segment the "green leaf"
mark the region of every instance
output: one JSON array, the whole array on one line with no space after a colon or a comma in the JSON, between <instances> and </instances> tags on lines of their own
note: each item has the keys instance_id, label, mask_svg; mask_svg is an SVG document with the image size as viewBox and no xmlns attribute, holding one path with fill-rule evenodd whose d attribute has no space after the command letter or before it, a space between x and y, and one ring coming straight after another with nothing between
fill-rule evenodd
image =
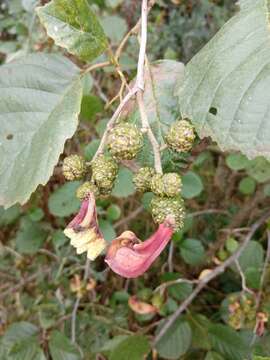
<instances>
[{"instance_id":1,"label":"green leaf","mask_svg":"<svg viewBox=\"0 0 270 360\"><path fill-rule=\"evenodd\" d=\"M84 95L82 99L80 117L84 120L92 120L97 113L102 112L103 108L103 106L102 102L97 96L89 95Z\"/></svg>"},{"instance_id":2,"label":"green leaf","mask_svg":"<svg viewBox=\"0 0 270 360\"><path fill-rule=\"evenodd\" d=\"M255 192L256 188L256 182L253 178L249 177L244 177L240 182L238 188L241 193L245 195L251 195Z\"/></svg>"},{"instance_id":3,"label":"green leaf","mask_svg":"<svg viewBox=\"0 0 270 360\"><path fill-rule=\"evenodd\" d=\"M100 142L101 141L97 139L93 139L89 144L88 143L84 149L84 155L87 161L91 161L97 150L99 146Z\"/></svg>"},{"instance_id":4,"label":"green leaf","mask_svg":"<svg viewBox=\"0 0 270 360\"><path fill-rule=\"evenodd\" d=\"M49 342L49 346L50 354L52 358L52 360L80 360L81 358L76 348L64 334L58 331L53 331L51 334Z\"/></svg>"},{"instance_id":5,"label":"green leaf","mask_svg":"<svg viewBox=\"0 0 270 360\"><path fill-rule=\"evenodd\" d=\"M254 355L253 360L270 360L270 357L255 356Z\"/></svg>"},{"instance_id":6,"label":"green leaf","mask_svg":"<svg viewBox=\"0 0 270 360\"><path fill-rule=\"evenodd\" d=\"M114 350L118 345L128 338L128 336L126 335L118 335L113 338L109 340L104 344L100 350L100 352L106 352Z\"/></svg>"},{"instance_id":7,"label":"green leaf","mask_svg":"<svg viewBox=\"0 0 270 360\"><path fill-rule=\"evenodd\" d=\"M203 262L205 258L205 253L204 248L202 244L199 240L193 239L185 239L184 241L180 243L180 249L181 255L186 263L192 265L197 265Z\"/></svg>"},{"instance_id":8,"label":"green leaf","mask_svg":"<svg viewBox=\"0 0 270 360\"><path fill-rule=\"evenodd\" d=\"M219 353L227 360L242 360L246 357L244 356L250 352L247 346L244 341L238 333L233 329L231 327L220 324L214 324L209 327L209 334L211 342L213 349Z\"/></svg>"},{"instance_id":9,"label":"green leaf","mask_svg":"<svg viewBox=\"0 0 270 360\"><path fill-rule=\"evenodd\" d=\"M77 127L81 96L81 86L78 68L66 58L56 55L34 54L0 67L0 83L1 91L0 118L1 124L0 135L0 204L8 207L17 202L25 203L31 194L39 184L45 184L52 173L64 146L65 141L73 135Z\"/></svg>"},{"instance_id":10,"label":"green leaf","mask_svg":"<svg viewBox=\"0 0 270 360\"><path fill-rule=\"evenodd\" d=\"M200 176L195 173L191 171L189 171L184 175L182 177L182 184L183 182L182 194L183 198L188 199L190 199L200 195L203 190L204 187L201 179Z\"/></svg>"},{"instance_id":11,"label":"green leaf","mask_svg":"<svg viewBox=\"0 0 270 360\"><path fill-rule=\"evenodd\" d=\"M8 348L12 347L15 343L19 341L24 340L35 335L37 335L38 331L38 328L34 325L30 323L22 321L22 322L13 323L8 329L5 333L3 338L3 342Z\"/></svg>"},{"instance_id":12,"label":"green leaf","mask_svg":"<svg viewBox=\"0 0 270 360\"><path fill-rule=\"evenodd\" d=\"M134 194L135 192L135 188L133 182L133 174L129 169L121 167L118 173L118 175L114 187L112 191L112 195L119 198L127 197Z\"/></svg>"},{"instance_id":13,"label":"green leaf","mask_svg":"<svg viewBox=\"0 0 270 360\"><path fill-rule=\"evenodd\" d=\"M261 278L261 273L262 269L260 267L259 269L252 267L248 267L248 268L245 272L245 274L247 286L253 289L258 289L260 288Z\"/></svg>"},{"instance_id":14,"label":"green leaf","mask_svg":"<svg viewBox=\"0 0 270 360\"><path fill-rule=\"evenodd\" d=\"M8 359L13 360L20 360L24 359L31 360L46 360L46 358L42 350L39 345L38 340L36 337L32 337L34 338L30 338L23 340L25 341L18 342L12 347L8 353Z\"/></svg>"},{"instance_id":15,"label":"green leaf","mask_svg":"<svg viewBox=\"0 0 270 360\"><path fill-rule=\"evenodd\" d=\"M153 63L146 71L145 76L145 81L144 102L150 125L159 142L162 144L164 135L167 133L169 127L180 115L177 102L177 98L175 94L175 87L177 82L181 83L184 75L184 65L179 62L171 60L164 60ZM147 139L145 137L145 144L146 146L140 154L139 159L140 163L146 165L153 165L153 155L152 148ZM129 113L128 114L132 120L141 125L140 115L136 107L134 101L134 106L130 105Z\"/></svg>"},{"instance_id":16,"label":"green leaf","mask_svg":"<svg viewBox=\"0 0 270 360\"><path fill-rule=\"evenodd\" d=\"M8 355L7 357L2 360L20 360L24 359L31 360L46 360L43 352L40 348L37 336L38 334L38 328L30 323L26 322L19 322L11 325L3 336L1 345Z\"/></svg>"},{"instance_id":17,"label":"green leaf","mask_svg":"<svg viewBox=\"0 0 270 360\"><path fill-rule=\"evenodd\" d=\"M52 236L52 241L55 248L57 250L61 247L66 243L70 241L69 240L64 234L62 230L58 230L54 232Z\"/></svg>"},{"instance_id":18,"label":"green leaf","mask_svg":"<svg viewBox=\"0 0 270 360\"><path fill-rule=\"evenodd\" d=\"M21 209L19 205L15 205L5 211L3 207L0 207L0 226L5 226L13 224L19 217L21 213Z\"/></svg>"},{"instance_id":19,"label":"green leaf","mask_svg":"<svg viewBox=\"0 0 270 360\"><path fill-rule=\"evenodd\" d=\"M58 305L54 303L44 303L39 306L39 310L38 313L40 326L44 329L48 329L54 326L57 320L59 314L59 310L60 310Z\"/></svg>"},{"instance_id":20,"label":"green leaf","mask_svg":"<svg viewBox=\"0 0 270 360\"><path fill-rule=\"evenodd\" d=\"M101 219L99 222L100 229L106 241L110 241L116 238L116 233L113 226L109 221Z\"/></svg>"},{"instance_id":21,"label":"green leaf","mask_svg":"<svg viewBox=\"0 0 270 360\"><path fill-rule=\"evenodd\" d=\"M94 80L92 76L88 73L83 76L82 81L83 95L89 95L89 94L92 89L94 84Z\"/></svg>"},{"instance_id":22,"label":"green leaf","mask_svg":"<svg viewBox=\"0 0 270 360\"><path fill-rule=\"evenodd\" d=\"M122 17L115 15L109 15L111 16L106 16L101 19L101 23L106 34L111 40L113 43L117 43L121 41L128 29L126 22Z\"/></svg>"},{"instance_id":23,"label":"green leaf","mask_svg":"<svg viewBox=\"0 0 270 360\"><path fill-rule=\"evenodd\" d=\"M220 355L217 353L213 351L209 351L211 352L208 352L205 358L205 360L224 360L224 358Z\"/></svg>"},{"instance_id":24,"label":"green leaf","mask_svg":"<svg viewBox=\"0 0 270 360\"><path fill-rule=\"evenodd\" d=\"M32 208L28 213L30 219L35 222L38 222L42 220L44 216L44 211L40 208Z\"/></svg>"},{"instance_id":25,"label":"green leaf","mask_svg":"<svg viewBox=\"0 0 270 360\"><path fill-rule=\"evenodd\" d=\"M207 317L201 314L191 313L187 314L187 319L192 330L192 347L207 350L209 350L211 347L208 331L209 325L211 324Z\"/></svg>"},{"instance_id":26,"label":"green leaf","mask_svg":"<svg viewBox=\"0 0 270 360\"><path fill-rule=\"evenodd\" d=\"M107 212L107 216L109 220L114 221L118 220L121 216L121 209L118 205L114 204L112 204L108 207Z\"/></svg>"},{"instance_id":27,"label":"green leaf","mask_svg":"<svg viewBox=\"0 0 270 360\"><path fill-rule=\"evenodd\" d=\"M187 352L191 344L192 336L191 328L187 322L180 319L178 319L169 329L166 333L157 344L156 348L160 356L166 359L178 359ZM162 327L161 325L158 329L158 332Z\"/></svg>"},{"instance_id":28,"label":"green leaf","mask_svg":"<svg viewBox=\"0 0 270 360\"><path fill-rule=\"evenodd\" d=\"M259 270L261 270L263 265L264 259L264 252L262 246L262 245L255 241L250 241L250 242L243 252L239 258L239 263L243 272L246 272L248 268L255 268Z\"/></svg>"},{"instance_id":29,"label":"green leaf","mask_svg":"<svg viewBox=\"0 0 270 360\"><path fill-rule=\"evenodd\" d=\"M168 287L168 292L170 296L179 301L182 301L186 299L191 293L193 288L191 284L185 283L182 283L178 284L172 285ZM179 276L178 278L180 278Z\"/></svg>"},{"instance_id":30,"label":"green leaf","mask_svg":"<svg viewBox=\"0 0 270 360\"><path fill-rule=\"evenodd\" d=\"M223 150L239 150L244 154L251 158L262 155L270 159L270 109L269 105L270 73L269 59L270 55L270 21L269 17L270 5L269 1L263 0L252 1L248 0L241 0L240 5L240 10L187 65L184 84L179 90L179 101L182 113L191 119L201 137L211 136Z\"/></svg>"},{"instance_id":31,"label":"green leaf","mask_svg":"<svg viewBox=\"0 0 270 360\"><path fill-rule=\"evenodd\" d=\"M237 154L229 154L226 158L226 163L229 168L236 171L245 169L249 162L249 161L246 156L240 153L235 153Z\"/></svg>"},{"instance_id":32,"label":"green leaf","mask_svg":"<svg viewBox=\"0 0 270 360\"><path fill-rule=\"evenodd\" d=\"M266 158L261 157L257 157L256 159L249 161L248 165L246 166L246 170L248 175L256 180L257 182L262 183L266 182L266 181L270 180L270 162L265 159Z\"/></svg>"},{"instance_id":33,"label":"green leaf","mask_svg":"<svg viewBox=\"0 0 270 360\"><path fill-rule=\"evenodd\" d=\"M47 237L47 232L41 227L39 223L30 221L28 218L23 218L20 228L15 238L16 242L16 247L20 253L29 254L33 254L37 252L41 248Z\"/></svg>"},{"instance_id":34,"label":"green leaf","mask_svg":"<svg viewBox=\"0 0 270 360\"><path fill-rule=\"evenodd\" d=\"M141 199L141 202L145 210L146 210L150 211L151 207L151 201L153 198L154 194L150 192L146 192L148 193L144 193Z\"/></svg>"},{"instance_id":35,"label":"green leaf","mask_svg":"<svg viewBox=\"0 0 270 360\"><path fill-rule=\"evenodd\" d=\"M77 56L83 60L90 61L102 54L108 46L107 39L101 26L96 16L92 11L86 0L54 0L42 7L38 7L37 10L38 15L42 23L45 27L49 36L54 39L56 44L68 50L72 54Z\"/></svg>"},{"instance_id":36,"label":"green leaf","mask_svg":"<svg viewBox=\"0 0 270 360\"><path fill-rule=\"evenodd\" d=\"M145 336L139 335L135 335L127 338L123 341L114 349L109 357L109 360L143 360L150 350L150 345L147 338Z\"/></svg>"},{"instance_id":37,"label":"green leaf","mask_svg":"<svg viewBox=\"0 0 270 360\"><path fill-rule=\"evenodd\" d=\"M225 243L225 246L227 251L232 254L233 253L237 250L239 245L238 241L234 238L232 237L228 237Z\"/></svg>"},{"instance_id":38,"label":"green leaf","mask_svg":"<svg viewBox=\"0 0 270 360\"><path fill-rule=\"evenodd\" d=\"M256 354L256 356L261 356L270 357L270 334L268 333L259 340L255 346L254 354Z\"/></svg>"},{"instance_id":39,"label":"green leaf","mask_svg":"<svg viewBox=\"0 0 270 360\"><path fill-rule=\"evenodd\" d=\"M168 288L168 294L175 299L179 301L183 301L184 300L189 296L192 291L192 284L187 283L183 282L178 284L170 285ZM162 275L161 280L163 282L171 281L176 280L183 278L183 276L179 273L167 272Z\"/></svg>"},{"instance_id":40,"label":"green leaf","mask_svg":"<svg viewBox=\"0 0 270 360\"><path fill-rule=\"evenodd\" d=\"M50 212L54 215L58 217L65 217L71 215L75 213L79 210L80 205L80 201L76 197L75 193L80 183L79 181L74 181L72 182L66 183L50 195L48 204Z\"/></svg>"}]
</instances>

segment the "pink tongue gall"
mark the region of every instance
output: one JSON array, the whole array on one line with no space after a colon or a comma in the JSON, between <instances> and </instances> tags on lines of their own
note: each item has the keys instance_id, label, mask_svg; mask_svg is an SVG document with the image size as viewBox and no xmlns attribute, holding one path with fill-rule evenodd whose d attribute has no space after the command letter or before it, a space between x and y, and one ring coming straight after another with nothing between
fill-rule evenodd
<instances>
[{"instance_id":1,"label":"pink tongue gall","mask_svg":"<svg viewBox=\"0 0 270 360\"><path fill-rule=\"evenodd\" d=\"M127 231L114 240L109 247L105 261L114 272L125 278L135 278L141 275L148 270L151 265L164 249L170 240L173 233L173 225L168 220L165 223L161 224L156 232L147 240L141 243L133 232Z\"/></svg>"},{"instance_id":2,"label":"pink tongue gall","mask_svg":"<svg viewBox=\"0 0 270 360\"><path fill-rule=\"evenodd\" d=\"M68 225L64 231L65 235L71 239L71 244L75 247L78 254L85 252L87 252L87 256L90 260L94 260L106 247L106 242L103 237L99 229L97 218L95 199L94 195L90 193L89 197L83 201L79 212L76 216Z\"/></svg>"}]
</instances>

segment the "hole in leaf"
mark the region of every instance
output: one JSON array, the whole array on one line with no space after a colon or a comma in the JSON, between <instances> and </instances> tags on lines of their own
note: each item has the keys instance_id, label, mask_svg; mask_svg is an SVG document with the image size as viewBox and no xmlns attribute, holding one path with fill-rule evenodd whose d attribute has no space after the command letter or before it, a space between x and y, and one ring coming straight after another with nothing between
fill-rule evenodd
<instances>
[{"instance_id":1,"label":"hole in leaf","mask_svg":"<svg viewBox=\"0 0 270 360\"><path fill-rule=\"evenodd\" d=\"M14 136L12 135L14 134L8 134L6 137L7 140L12 140Z\"/></svg>"},{"instance_id":2,"label":"hole in leaf","mask_svg":"<svg viewBox=\"0 0 270 360\"><path fill-rule=\"evenodd\" d=\"M213 107L212 106L209 110L209 114L210 113L215 116L216 114L217 116L217 108Z\"/></svg>"}]
</instances>

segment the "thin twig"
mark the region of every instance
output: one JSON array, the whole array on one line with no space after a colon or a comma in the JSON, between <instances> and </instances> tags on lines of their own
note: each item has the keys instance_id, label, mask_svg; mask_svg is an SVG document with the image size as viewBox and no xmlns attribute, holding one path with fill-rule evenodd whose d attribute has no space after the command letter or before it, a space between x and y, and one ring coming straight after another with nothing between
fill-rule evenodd
<instances>
[{"instance_id":1,"label":"thin twig","mask_svg":"<svg viewBox=\"0 0 270 360\"><path fill-rule=\"evenodd\" d=\"M144 209L144 208L145 207L141 206L139 207L132 212L126 217L120 220L114 224L114 228L116 229L127 223L131 220L137 217Z\"/></svg>"},{"instance_id":2,"label":"thin twig","mask_svg":"<svg viewBox=\"0 0 270 360\"><path fill-rule=\"evenodd\" d=\"M170 317L156 337L154 341L154 345L156 345L178 318L187 308L207 284L223 272L237 260L249 243L253 236L257 230L270 216L269 210L265 215L261 217L258 221L251 226L250 231L245 238L243 242L239 247L234 254L233 254L225 261L214 269L201 279L196 287L193 291L179 307L175 313Z\"/></svg>"},{"instance_id":3,"label":"thin twig","mask_svg":"<svg viewBox=\"0 0 270 360\"><path fill-rule=\"evenodd\" d=\"M115 53L115 59L118 63L118 61L125 46L127 42L131 35L136 34L137 34L141 26L141 18L140 18L132 29L125 35L117 49ZM148 4L148 13L154 5L156 1L157 0L150 0Z\"/></svg>"},{"instance_id":4,"label":"thin twig","mask_svg":"<svg viewBox=\"0 0 270 360\"><path fill-rule=\"evenodd\" d=\"M162 293L166 288L171 286L173 285L185 283L188 284L196 284L200 281L199 280L195 280L183 279L181 278L179 279L168 281L164 283L157 287L154 291L154 293L156 292L160 292Z\"/></svg>"},{"instance_id":5,"label":"thin twig","mask_svg":"<svg viewBox=\"0 0 270 360\"><path fill-rule=\"evenodd\" d=\"M78 308L80 304L80 297L77 297L77 298L74 305L72 312L71 321L71 341L74 343L76 343L76 323Z\"/></svg>"},{"instance_id":6,"label":"thin twig","mask_svg":"<svg viewBox=\"0 0 270 360\"><path fill-rule=\"evenodd\" d=\"M173 272L173 260L174 246L174 242L172 241L171 240L169 248L168 263L168 268L169 272Z\"/></svg>"},{"instance_id":7,"label":"thin twig","mask_svg":"<svg viewBox=\"0 0 270 360\"><path fill-rule=\"evenodd\" d=\"M80 303L80 297L77 297L77 298L74 304L71 317L71 341L74 343L76 343L76 324L77 314ZM85 282L87 281L89 277L90 267L90 260L87 258L84 269L84 274L83 281Z\"/></svg>"},{"instance_id":8,"label":"thin twig","mask_svg":"<svg viewBox=\"0 0 270 360\"><path fill-rule=\"evenodd\" d=\"M15 256L17 258L21 259L24 257L12 248L8 246L4 246L4 250Z\"/></svg>"},{"instance_id":9,"label":"thin twig","mask_svg":"<svg viewBox=\"0 0 270 360\"><path fill-rule=\"evenodd\" d=\"M58 256L47 249L44 248L37 251L39 252L37 253L42 254L47 255L47 256L52 258L53 259L57 262L60 262L60 260Z\"/></svg>"},{"instance_id":10,"label":"thin twig","mask_svg":"<svg viewBox=\"0 0 270 360\"><path fill-rule=\"evenodd\" d=\"M241 278L242 288L243 291L248 293L252 295L254 295L254 292L250 289L247 287L246 283L246 279L239 262L237 258L235 261L236 266Z\"/></svg>"},{"instance_id":11,"label":"thin twig","mask_svg":"<svg viewBox=\"0 0 270 360\"><path fill-rule=\"evenodd\" d=\"M99 155L103 153L106 143L108 135L111 129L113 128L114 124L120 115L122 111L131 98L135 95L138 90L138 89L135 85L126 95L123 100L118 106L115 112L112 117L108 123L102 138L99 146L95 155L94 154L93 160L95 160Z\"/></svg>"},{"instance_id":12,"label":"thin twig","mask_svg":"<svg viewBox=\"0 0 270 360\"><path fill-rule=\"evenodd\" d=\"M187 214L187 217L193 217L202 215L213 214L222 214L230 216L228 215L230 215L228 211L224 210L214 209L207 209L205 210L198 211L191 213Z\"/></svg>"},{"instance_id":13,"label":"thin twig","mask_svg":"<svg viewBox=\"0 0 270 360\"><path fill-rule=\"evenodd\" d=\"M106 61L104 62L98 63L91 65L83 70L83 73L92 72L90 71L96 70L101 68L106 67L111 65L111 62L110 61Z\"/></svg>"}]
</instances>

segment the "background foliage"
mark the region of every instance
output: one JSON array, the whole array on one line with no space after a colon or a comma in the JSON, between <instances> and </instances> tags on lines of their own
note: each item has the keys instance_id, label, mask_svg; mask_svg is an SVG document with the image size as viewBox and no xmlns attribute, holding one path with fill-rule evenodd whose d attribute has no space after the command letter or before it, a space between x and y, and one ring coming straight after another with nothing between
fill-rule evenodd
<instances>
[{"instance_id":1,"label":"background foliage","mask_svg":"<svg viewBox=\"0 0 270 360\"><path fill-rule=\"evenodd\" d=\"M234 266L209 285L156 346L156 352L151 352L150 341L166 319L191 292L194 285L190 282L170 283L178 279L197 279L202 271L222 262L235 251L251 225L270 204L270 165L262 156L249 161L243 154L221 152L217 145L208 139L198 141L191 153L180 157L164 151L165 170L176 169L183 175L183 192L188 214L184 229L174 235L173 246L165 252L146 275L136 280L128 281L115 276L106 268L102 258L92 265L88 283L83 282L84 258L76 256L62 230L80 206L74 194L79 182L65 183L60 169L63 157L72 153L82 153L90 162L96 150L114 104L109 108L105 105L116 95L121 82L111 67L82 76L79 68L86 66L82 61L93 51L91 39L96 36L101 42L100 48L94 50L99 56L98 61L105 61L104 50L108 40L114 50L139 16L139 2L131 0L104 0L88 1L92 10L86 17L98 15L99 24L91 28L84 17L77 17L75 25L66 13L55 16L55 1L51 2L49 8L38 11L41 20L56 43L46 33L35 11L36 5L44 5L48 1L22 0L1 1L0 30L0 85L3 90L0 101L1 141L6 141L8 152L3 152L0 146L1 173L0 178L0 200L9 206L20 200L24 203L39 183L45 184L58 158L58 153L63 152L50 180L45 186L40 186L25 205L14 205L6 210L0 208L0 359L59 360L96 359L196 359L217 360L270 359L269 326L266 321L263 337L254 336L253 331L256 321L254 292L261 293L260 311L268 315L270 308L270 289L268 268L263 285L261 279L267 256L267 232L259 231L240 257L239 263L246 280L246 286L254 293L244 292L238 269ZM182 65L174 61L188 62L236 11L236 6L230 1L160 0L150 14L148 52L151 61L167 59L152 65L159 102L159 112L152 106L153 96L150 89L146 89L145 97L153 128L157 134L163 131L179 113L177 97L171 102L175 82L182 81ZM131 228L143 240L153 231L153 224L148 210L152 193L147 193L140 200L134 190L131 170L122 167L111 198L97 201L101 230L109 242L121 231ZM132 36L120 59L121 69L132 79L135 73L138 49L136 39ZM36 119L37 131L29 121L30 132L25 134L20 128L21 137L14 136L14 122L20 123L25 120L22 114L8 113L12 103ZM216 37L211 52L205 48L187 65L192 69L205 55L205 61L219 54L220 39ZM72 312L77 298L81 299L77 319L76 343L70 341ZM240 13L234 20L233 34L244 37L246 29L241 23L244 14ZM212 127L210 108L220 106L211 100L201 115L193 103L192 110L203 121L205 112ZM26 161L30 153L32 162L39 164L44 172L29 171ZM83 27L85 34L80 47L76 41L78 26ZM185 81L186 96L192 97L191 77ZM231 99L227 99L224 108L226 118L230 119ZM33 90L17 89L18 78ZM80 122L73 138L65 143L65 139L74 133L77 125L76 116L80 112ZM71 23L64 27L66 35L57 37L63 21ZM138 114L132 107L127 115L136 122ZM148 151L138 159L143 163L151 161ZM17 70L12 60L16 60L25 67L23 72ZM188 106L181 100L180 108L189 114ZM23 143L25 149L18 155L16 148ZM223 36L234 41L235 37L223 31ZM203 83L201 92L210 91ZM261 26L251 18L250 25ZM8 187L10 179L15 180L13 187ZM201 100L199 96L195 98L199 108ZM36 54L24 58L31 51ZM232 97L235 102L243 99Z\"/></svg>"}]
</instances>

